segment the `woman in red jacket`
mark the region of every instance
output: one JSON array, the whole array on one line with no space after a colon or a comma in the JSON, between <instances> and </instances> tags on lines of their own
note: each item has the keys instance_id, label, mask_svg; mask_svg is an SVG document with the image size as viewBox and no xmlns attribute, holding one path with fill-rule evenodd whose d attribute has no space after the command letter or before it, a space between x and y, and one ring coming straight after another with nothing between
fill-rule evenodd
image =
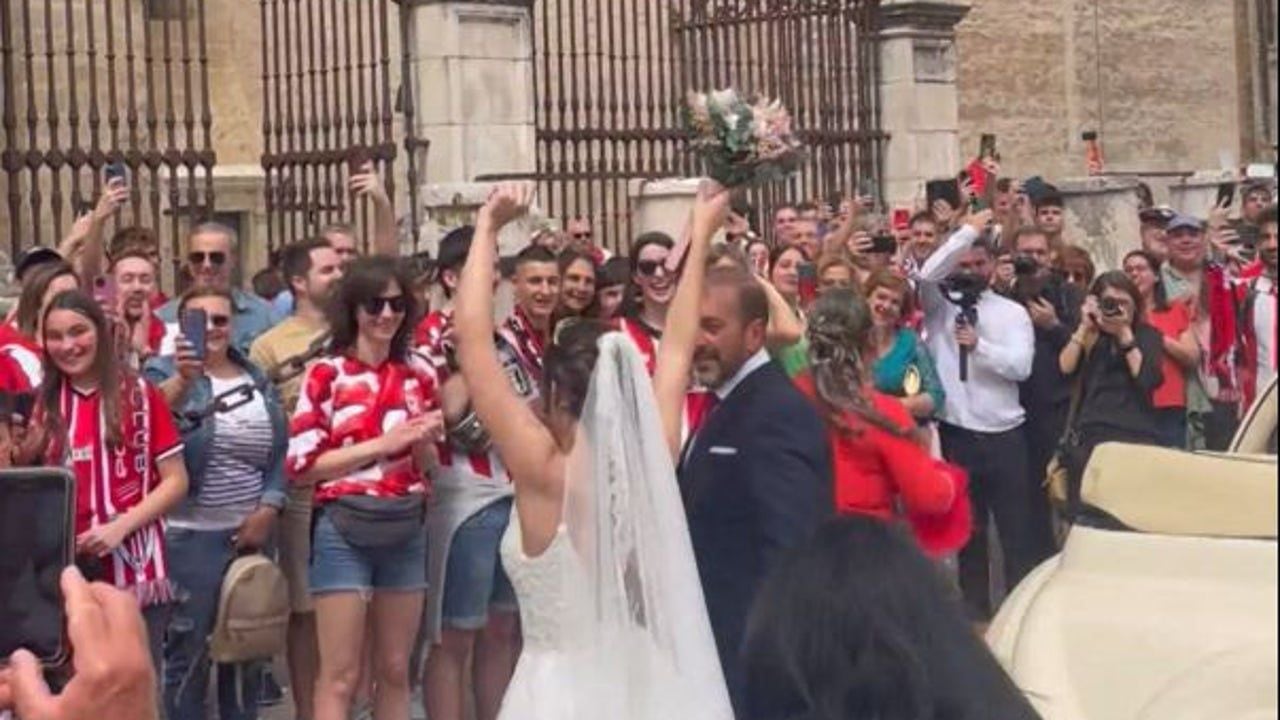
<instances>
[{"instance_id":1,"label":"woman in red jacket","mask_svg":"<svg viewBox=\"0 0 1280 720\"><path fill-rule=\"evenodd\" d=\"M851 290L834 290L824 293L810 310L808 332L810 369L796 379L797 385L818 407L827 420L832 451L834 498L837 511L842 514L865 514L888 520L898 519L905 513L925 549L937 555L958 549L968 537L969 514L966 482L961 472L935 460L913 439L914 420L899 400L874 390L865 357L873 356L870 337L873 324L866 300Z\"/></svg>"}]
</instances>

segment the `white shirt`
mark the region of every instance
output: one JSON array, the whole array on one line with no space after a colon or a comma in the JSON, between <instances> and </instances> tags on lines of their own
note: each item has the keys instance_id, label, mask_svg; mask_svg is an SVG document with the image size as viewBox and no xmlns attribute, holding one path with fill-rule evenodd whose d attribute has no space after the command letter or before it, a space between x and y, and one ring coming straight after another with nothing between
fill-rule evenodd
<instances>
[{"instance_id":1,"label":"white shirt","mask_svg":"<svg viewBox=\"0 0 1280 720\"><path fill-rule=\"evenodd\" d=\"M926 341L947 397L939 417L946 423L974 432L999 433L1015 429L1025 421L1025 412L1019 400L1019 383L1030 377L1035 350L1033 325L1024 307L989 290L983 293L977 305L979 342L969 357L968 382L960 381L960 349L955 337L956 318L960 310L943 295L938 284L950 275L963 255L978 238L978 233L966 226L954 233L928 260L916 275L923 307Z\"/></svg>"},{"instance_id":2,"label":"white shirt","mask_svg":"<svg viewBox=\"0 0 1280 720\"><path fill-rule=\"evenodd\" d=\"M1276 374L1276 325L1277 299L1274 281L1266 277L1262 277L1255 281L1255 293L1252 321L1257 342L1257 373L1256 388L1258 393L1262 393Z\"/></svg>"}]
</instances>

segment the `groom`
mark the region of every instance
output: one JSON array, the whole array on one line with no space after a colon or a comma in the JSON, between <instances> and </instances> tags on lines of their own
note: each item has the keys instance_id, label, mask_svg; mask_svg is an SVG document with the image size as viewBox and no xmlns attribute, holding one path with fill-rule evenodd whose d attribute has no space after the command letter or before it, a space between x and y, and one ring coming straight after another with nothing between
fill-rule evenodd
<instances>
[{"instance_id":1,"label":"groom","mask_svg":"<svg viewBox=\"0 0 1280 720\"><path fill-rule=\"evenodd\" d=\"M769 357L764 345L769 314L767 297L757 282L738 269L710 271L700 313L701 332L694 357L694 372L699 383L712 391L713 407L682 450L679 475L693 547L719 655L736 713L741 717L745 709L745 677L741 654L748 614L760 583L785 551L802 542L832 511L831 469L824 425L817 412Z\"/></svg>"}]
</instances>

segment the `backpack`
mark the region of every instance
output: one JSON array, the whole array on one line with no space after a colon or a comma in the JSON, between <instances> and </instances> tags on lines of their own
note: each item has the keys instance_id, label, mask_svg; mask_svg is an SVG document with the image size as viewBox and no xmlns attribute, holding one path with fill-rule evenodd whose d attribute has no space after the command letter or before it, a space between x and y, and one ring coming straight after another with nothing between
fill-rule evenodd
<instances>
[{"instance_id":1,"label":"backpack","mask_svg":"<svg viewBox=\"0 0 1280 720\"><path fill-rule=\"evenodd\" d=\"M232 561L224 574L215 622L209 637L208 649L209 659L218 663L234 664L269 659L284 650L291 607L285 578L277 565L264 555L255 553L239 557Z\"/></svg>"}]
</instances>

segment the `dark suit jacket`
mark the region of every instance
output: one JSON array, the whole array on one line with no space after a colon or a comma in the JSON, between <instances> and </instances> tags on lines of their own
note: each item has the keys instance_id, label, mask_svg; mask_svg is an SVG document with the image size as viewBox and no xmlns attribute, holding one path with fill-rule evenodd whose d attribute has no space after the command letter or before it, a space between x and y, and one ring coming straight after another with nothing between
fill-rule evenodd
<instances>
[{"instance_id":1,"label":"dark suit jacket","mask_svg":"<svg viewBox=\"0 0 1280 720\"><path fill-rule=\"evenodd\" d=\"M741 655L747 619L757 588L782 553L803 542L833 508L829 451L823 422L811 404L772 361L746 377L712 413L683 455L679 475L695 555L715 639L735 709L740 715L744 710L745 689Z\"/></svg>"}]
</instances>

